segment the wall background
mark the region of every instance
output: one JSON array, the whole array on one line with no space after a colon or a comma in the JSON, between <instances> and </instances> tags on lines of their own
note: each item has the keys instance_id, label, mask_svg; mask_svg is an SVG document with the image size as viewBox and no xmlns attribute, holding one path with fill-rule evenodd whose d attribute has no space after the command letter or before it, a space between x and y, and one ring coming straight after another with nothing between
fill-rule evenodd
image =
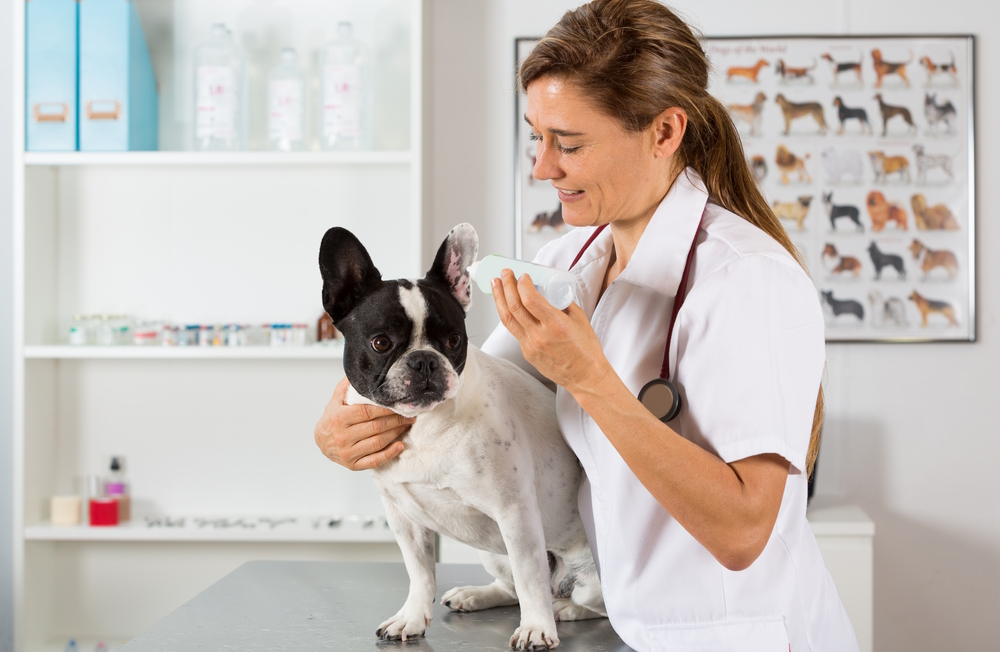
<instances>
[{"instance_id":1,"label":"wall background","mask_svg":"<svg viewBox=\"0 0 1000 652\"><path fill-rule=\"evenodd\" d=\"M973 33L976 37L977 92L978 268L978 341L974 344L869 345L828 345L827 419L817 480L817 494L844 497L861 505L875 520L875 647L881 652L957 649L994 650L1000 638L1000 512L997 505L995 461L1000 455L1000 439L994 434L1000 413L1000 401L992 400L993 369L1000 358L997 324L1000 229L992 218L1000 209L1000 199L990 185L1000 174L1000 126L994 116L1000 103L1000 87L993 72L1000 69L1000 4L958 0L943 5L932 0L848 0L806 4L788 1L676 0L670 4L707 35ZM514 37L543 35L577 0L432 0L429 12L428 108L428 236L424 260L430 260L443 235L458 222L470 221L481 235L481 253L513 254ZM470 334L480 343L496 324L495 311L485 295L477 294L470 317Z\"/></svg>"}]
</instances>

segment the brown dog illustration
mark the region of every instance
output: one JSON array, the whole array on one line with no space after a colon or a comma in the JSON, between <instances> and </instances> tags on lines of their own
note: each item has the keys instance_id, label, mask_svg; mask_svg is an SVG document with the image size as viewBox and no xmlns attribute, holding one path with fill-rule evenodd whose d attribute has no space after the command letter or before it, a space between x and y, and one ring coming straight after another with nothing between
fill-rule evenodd
<instances>
[{"instance_id":1,"label":"brown dog illustration","mask_svg":"<svg viewBox=\"0 0 1000 652\"><path fill-rule=\"evenodd\" d=\"M950 326L960 326L955 318L953 306L945 302L927 299L914 290L908 298L914 301L922 317L922 326L927 328L928 318L930 314L936 313L940 314L946 318Z\"/></svg>"},{"instance_id":2,"label":"brown dog illustration","mask_svg":"<svg viewBox=\"0 0 1000 652\"><path fill-rule=\"evenodd\" d=\"M792 120L811 115L820 127L820 133L825 134L827 130L823 109L821 104L817 102L794 103L787 100L782 94L778 94L774 101L781 106L785 122L785 128L784 135L788 135Z\"/></svg>"},{"instance_id":3,"label":"brown dog illustration","mask_svg":"<svg viewBox=\"0 0 1000 652\"><path fill-rule=\"evenodd\" d=\"M925 278L930 274L933 269L940 267L946 271L949 279L953 279L958 270L958 264L956 256L951 251L943 250L931 250L918 240L914 239L909 248L915 259L920 261L921 269L924 273Z\"/></svg>"},{"instance_id":4,"label":"brown dog illustration","mask_svg":"<svg viewBox=\"0 0 1000 652\"><path fill-rule=\"evenodd\" d=\"M776 217L783 219L788 219L795 220L797 224L797 230L802 232L804 220L808 214L812 196L807 195L798 197L796 201L790 202L783 202L775 201L772 205L772 209Z\"/></svg>"},{"instance_id":5,"label":"brown dog illustration","mask_svg":"<svg viewBox=\"0 0 1000 652\"><path fill-rule=\"evenodd\" d=\"M763 156L757 155L753 155L749 162L750 167L758 183L762 182L768 172L766 162Z\"/></svg>"},{"instance_id":6,"label":"brown dog illustration","mask_svg":"<svg viewBox=\"0 0 1000 652\"><path fill-rule=\"evenodd\" d=\"M750 126L750 135L754 136L758 135L766 96L763 92L758 92L753 103L745 105L741 104L729 104L727 107L733 116Z\"/></svg>"},{"instance_id":7,"label":"brown dog illustration","mask_svg":"<svg viewBox=\"0 0 1000 652\"><path fill-rule=\"evenodd\" d=\"M902 78L907 88L911 85L906 75L906 66L913 61L913 53L910 54L910 59L905 62L887 62L883 60L881 50L877 48L872 50L873 63L876 76L875 88L881 88L884 76L891 74L896 74Z\"/></svg>"},{"instance_id":8,"label":"brown dog illustration","mask_svg":"<svg viewBox=\"0 0 1000 652\"><path fill-rule=\"evenodd\" d=\"M757 82L759 73L764 67L769 65L769 62L761 58L754 66L748 67L730 67L727 71L727 81L732 81L733 77L743 77L755 83Z\"/></svg>"},{"instance_id":9,"label":"brown dog illustration","mask_svg":"<svg viewBox=\"0 0 1000 652\"><path fill-rule=\"evenodd\" d=\"M901 180L905 179L908 184L911 181L909 160L904 156L886 156L882 150L871 150L869 155L875 175L875 183L885 183L889 174L899 174Z\"/></svg>"},{"instance_id":10,"label":"brown dog illustration","mask_svg":"<svg viewBox=\"0 0 1000 652\"><path fill-rule=\"evenodd\" d=\"M828 259L833 261L837 264L830 270L830 275L839 274L845 271L851 272L854 277L858 277L862 267L861 261L855 257L851 256L840 256L835 246L831 243L826 243L821 256L825 263Z\"/></svg>"},{"instance_id":11,"label":"brown dog illustration","mask_svg":"<svg viewBox=\"0 0 1000 652\"><path fill-rule=\"evenodd\" d=\"M956 219L947 206L940 204L928 208L925 197L921 194L914 194L911 198L911 204L913 209L916 226L920 230L958 230L959 226Z\"/></svg>"},{"instance_id":12,"label":"brown dog illustration","mask_svg":"<svg viewBox=\"0 0 1000 652\"><path fill-rule=\"evenodd\" d=\"M895 222L898 228L902 230L907 230L907 221L908 217L904 208L894 203L890 204L881 192L877 191L873 191L868 194L866 201L867 209L871 218L873 231L879 232L883 230L888 222Z\"/></svg>"},{"instance_id":13,"label":"brown dog illustration","mask_svg":"<svg viewBox=\"0 0 1000 652\"><path fill-rule=\"evenodd\" d=\"M931 60L929 56L924 56L919 59L919 63L923 66L927 73L927 86L930 86L934 75L939 74L943 74L948 76L953 84L958 84L957 69L953 51L950 52L951 58L950 62L937 63Z\"/></svg>"},{"instance_id":14,"label":"brown dog illustration","mask_svg":"<svg viewBox=\"0 0 1000 652\"><path fill-rule=\"evenodd\" d=\"M781 179L782 184L789 184L789 174L797 173L799 182L811 183L811 177L805 167L805 160L809 158L809 153L804 158L800 158L790 152L784 144L777 147L775 162L782 174Z\"/></svg>"},{"instance_id":15,"label":"brown dog illustration","mask_svg":"<svg viewBox=\"0 0 1000 652\"><path fill-rule=\"evenodd\" d=\"M887 127L889 120L899 115L908 125L908 132L916 135L918 130L912 118L911 112L906 107L886 104L883 100L881 93L876 93L873 98L878 101L880 111L883 121L883 130L882 135L884 138L887 134Z\"/></svg>"}]
</instances>

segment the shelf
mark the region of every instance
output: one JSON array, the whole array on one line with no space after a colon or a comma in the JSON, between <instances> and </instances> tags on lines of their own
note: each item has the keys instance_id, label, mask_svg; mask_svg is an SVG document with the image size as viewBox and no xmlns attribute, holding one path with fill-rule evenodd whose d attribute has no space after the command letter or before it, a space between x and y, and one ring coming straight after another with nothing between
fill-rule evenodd
<instances>
[{"instance_id":1,"label":"shelf","mask_svg":"<svg viewBox=\"0 0 1000 652\"><path fill-rule=\"evenodd\" d=\"M330 152L282 152L260 151L219 152L166 151L130 152L24 152L24 163L29 166L245 166L302 165L410 164L413 155L407 150L386 151Z\"/></svg>"},{"instance_id":2,"label":"shelf","mask_svg":"<svg viewBox=\"0 0 1000 652\"><path fill-rule=\"evenodd\" d=\"M272 529L269 525L259 525L254 528L199 526L192 517L186 517L184 527L149 527L142 518L123 525L106 527L74 526L54 526L47 522L25 527L24 538L28 541L103 542L257 542L280 543L315 542L348 543L354 542L373 543L395 543L394 535L382 517L345 517L337 527L328 527L329 517L298 517L294 523L283 523ZM257 519L246 519L253 523Z\"/></svg>"},{"instance_id":3,"label":"shelf","mask_svg":"<svg viewBox=\"0 0 1000 652\"><path fill-rule=\"evenodd\" d=\"M277 347L263 346L229 347L215 347L93 346L49 345L47 346L26 346L23 351L26 359L126 359L141 360L145 359L164 360L216 359L261 360L318 360L343 359L343 346L314 345Z\"/></svg>"}]
</instances>

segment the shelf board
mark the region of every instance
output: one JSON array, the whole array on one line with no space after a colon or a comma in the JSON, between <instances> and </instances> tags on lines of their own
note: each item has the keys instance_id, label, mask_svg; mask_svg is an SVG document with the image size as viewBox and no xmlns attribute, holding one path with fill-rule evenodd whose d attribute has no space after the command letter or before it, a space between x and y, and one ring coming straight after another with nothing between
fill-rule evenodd
<instances>
[{"instance_id":1,"label":"shelf board","mask_svg":"<svg viewBox=\"0 0 1000 652\"><path fill-rule=\"evenodd\" d=\"M59 345L35 345L24 347L24 357L28 359L84 359L187 360L191 359L208 360L216 359L263 360L320 360L343 359L343 346L316 345L275 347L267 346L221 347L202 347L198 346L178 347L142 346L81 346Z\"/></svg>"},{"instance_id":2,"label":"shelf board","mask_svg":"<svg viewBox=\"0 0 1000 652\"><path fill-rule=\"evenodd\" d=\"M338 527L316 526L315 521L328 521L328 517L298 517L295 523L285 523L273 529L266 525L253 528L198 526L190 516L183 527L149 527L143 519L136 519L127 524L106 527L74 526L54 526L47 522L24 527L25 541L108 542L251 542L284 543L335 542L396 543L391 530L382 518L376 518L373 524L366 527L361 517L354 520L344 519Z\"/></svg>"},{"instance_id":3,"label":"shelf board","mask_svg":"<svg viewBox=\"0 0 1000 652\"><path fill-rule=\"evenodd\" d=\"M410 150L377 150L373 151L341 152L282 152L260 151L216 152L171 151L95 152L24 152L24 163L30 166L229 166L314 165L395 164L408 164L413 160Z\"/></svg>"}]
</instances>

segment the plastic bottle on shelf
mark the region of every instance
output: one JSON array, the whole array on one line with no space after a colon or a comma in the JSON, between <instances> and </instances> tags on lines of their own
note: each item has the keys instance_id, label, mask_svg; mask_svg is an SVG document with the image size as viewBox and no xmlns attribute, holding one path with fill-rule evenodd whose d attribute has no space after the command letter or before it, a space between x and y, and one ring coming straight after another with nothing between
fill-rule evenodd
<instances>
[{"instance_id":1,"label":"plastic bottle on shelf","mask_svg":"<svg viewBox=\"0 0 1000 652\"><path fill-rule=\"evenodd\" d=\"M320 65L321 85L320 141L322 148L332 150L365 150L371 148L371 92L370 57L367 46L354 37L352 24L346 20L338 24L338 36L322 48Z\"/></svg>"},{"instance_id":2,"label":"plastic bottle on shelf","mask_svg":"<svg viewBox=\"0 0 1000 652\"><path fill-rule=\"evenodd\" d=\"M106 492L109 497L117 501L118 507L118 523L128 522L130 518L130 496L128 495L127 486L124 473L124 459L120 456L112 456L109 465L110 474L109 479L106 484Z\"/></svg>"},{"instance_id":3,"label":"plastic bottle on shelf","mask_svg":"<svg viewBox=\"0 0 1000 652\"><path fill-rule=\"evenodd\" d=\"M234 42L231 32L221 23L212 24L210 40L197 47L195 54L195 148L199 150L218 150L225 151L240 150L244 148L244 134L245 60Z\"/></svg>"},{"instance_id":4,"label":"plastic bottle on shelf","mask_svg":"<svg viewBox=\"0 0 1000 652\"><path fill-rule=\"evenodd\" d=\"M304 115L306 92L306 75L298 65L295 48L282 48L280 64L271 70L268 83L268 120L269 142L271 149L282 151L296 151L304 149L306 144Z\"/></svg>"}]
</instances>

